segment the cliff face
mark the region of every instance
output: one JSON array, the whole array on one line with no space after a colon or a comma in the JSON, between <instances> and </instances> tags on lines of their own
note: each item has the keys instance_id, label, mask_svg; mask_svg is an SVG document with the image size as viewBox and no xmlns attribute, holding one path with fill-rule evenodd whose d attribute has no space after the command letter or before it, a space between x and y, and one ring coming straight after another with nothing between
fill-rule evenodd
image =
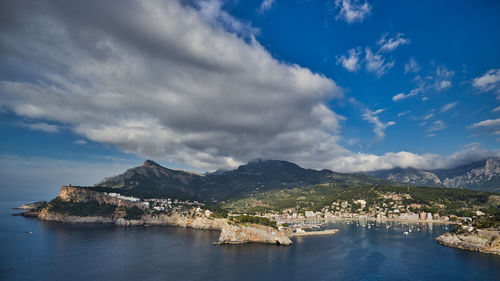
<instances>
[{"instance_id":1,"label":"cliff face","mask_svg":"<svg viewBox=\"0 0 500 281\"><path fill-rule=\"evenodd\" d=\"M255 224L243 225L229 225L226 219L213 218L208 214L202 211L198 211L191 213L180 213L174 212L171 214L148 214L148 211L138 219L124 219L123 211L116 211L108 217L98 216L77 216L54 212L49 207L45 207L39 212L38 217L40 220L56 222L73 223L110 223L123 226L129 226L168 225L173 226L188 227L196 229L202 229L221 230L221 234L219 240L219 244L262 243L284 245L290 245L292 242L285 233L269 227ZM98 192L82 188L69 186L65 186L61 188L59 196L62 201L83 202L96 201L100 203L112 204L123 207L131 207L138 206L144 208L141 202L133 202L112 197L102 192Z\"/></svg>"},{"instance_id":2,"label":"cliff face","mask_svg":"<svg viewBox=\"0 0 500 281\"><path fill-rule=\"evenodd\" d=\"M230 244L253 243L263 243L281 245L290 245L293 243L286 234L273 228L265 226L253 224L245 225L230 225L226 223L223 225L220 237L219 238L218 244Z\"/></svg>"},{"instance_id":3,"label":"cliff face","mask_svg":"<svg viewBox=\"0 0 500 281\"><path fill-rule=\"evenodd\" d=\"M500 231L478 230L476 231L478 232L457 234L453 233L446 233L436 238L436 241L441 244L446 246L468 250L478 251L480 252L500 255Z\"/></svg>"},{"instance_id":4,"label":"cliff face","mask_svg":"<svg viewBox=\"0 0 500 281\"><path fill-rule=\"evenodd\" d=\"M86 202L94 200L102 204L111 204L115 205L119 207L127 207L127 208L136 206L142 208L142 204L139 202L134 202L126 200L119 199L108 195L106 193L93 191L85 188L69 186L63 186L60 191L59 196L63 201Z\"/></svg>"}]
</instances>

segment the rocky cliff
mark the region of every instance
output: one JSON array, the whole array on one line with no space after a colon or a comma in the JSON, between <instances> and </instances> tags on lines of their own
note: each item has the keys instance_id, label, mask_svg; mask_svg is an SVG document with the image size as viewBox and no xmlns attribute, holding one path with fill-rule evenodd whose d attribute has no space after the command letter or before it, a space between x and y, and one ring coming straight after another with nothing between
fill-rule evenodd
<instances>
[{"instance_id":1,"label":"rocky cliff","mask_svg":"<svg viewBox=\"0 0 500 281\"><path fill-rule=\"evenodd\" d=\"M221 233L218 244L261 243L284 245L291 245L292 243L285 233L269 227L254 224L242 225L229 225L226 219L212 217L210 213L193 207L189 212L180 213L174 212L167 214L159 214L151 212L146 212L138 218L134 219L125 219L123 208L118 208L107 216L77 216L62 212L53 211L50 207L52 203L37 212L38 219L45 221L69 223L106 223L124 226L143 226L158 225L186 227L197 229L221 230ZM103 192L97 192L85 188L69 186L62 186L58 199L64 202L77 202L81 203L92 202L114 205L125 208L138 207L145 208L141 202L134 202L113 197Z\"/></svg>"},{"instance_id":2,"label":"rocky cliff","mask_svg":"<svg viewBox=\"0 0 500 281\"><path fill-rule=\"evenodd\" d=\"M226 223L223 225L220 237L219 236L218 244L230 244L253 243L263 243L281 245L290 245L293 243L286 234L271 227L260 225L255 224L241 225L230 225Z\"/></svg>"},{"instance_id":3,"label":"rocky cliff","mask_svg":"<svg viewBox=\"0 0 500 281\"><path fill-rule=\"evenodd\" d=\"M446 233L436 238L436 241L441 244L446 246L468 250L478 251L480 252L500 255L500 232L492 230L477 230L473 232L459 233Z\"/></svg>"},{"instance_id":4,"label":"rocky cliff","mask_svg":"<svg viewBox=\"0 0 500 281\"><path fill-rule=\"evenodd\" d=\"M142 208L142 204L139 202L135 202L127 200L123 200L115 197L109 196L107 193L94 191L86 188L70 186L62 186L58 197L64 201L81 202L87 202L92 200L96 201L101 204L110 204L115 205L119 207L132 207L136 206Z\"/></svg>"}]
</instances>

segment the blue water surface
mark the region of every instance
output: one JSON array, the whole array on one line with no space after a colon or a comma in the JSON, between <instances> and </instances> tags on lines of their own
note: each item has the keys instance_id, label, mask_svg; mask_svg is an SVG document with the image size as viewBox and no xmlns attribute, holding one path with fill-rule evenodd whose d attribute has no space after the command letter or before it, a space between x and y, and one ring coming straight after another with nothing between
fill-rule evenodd
<instances>
[{"instance_id":1,"label":"blue water surface","mask_svg":"<svg viewBox=\"0 0 500 281\"><path fill-rule=\"evenodd\" d=\"M433 239L448 230L446 225L342 222L329 224L327 228L337 228L341 231L336 235L298 238L293 239L294 245L288 247L256 244L217 246L211 244L218 239L218 231L197 230L174 227L121 227L106 225L74 225L40 222L35 219L14 216L12 208L24 202L0 201L0 280L205 280L500 280L500 257L441 246ZM412 229L408 236L402 233Z\"/></svg>"}]
</instances>

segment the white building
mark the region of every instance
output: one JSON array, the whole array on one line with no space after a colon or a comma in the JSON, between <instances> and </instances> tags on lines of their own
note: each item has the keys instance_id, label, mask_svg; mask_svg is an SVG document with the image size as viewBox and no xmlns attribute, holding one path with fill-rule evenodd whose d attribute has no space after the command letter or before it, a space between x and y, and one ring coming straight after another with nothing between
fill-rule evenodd
<instances>
[{"instance_id":1,"label":"white building","mask_svg":"<svg viewBox=\"0 0 500 281\"><path fill-rule=\"evenodd\" d=\"M312 211L305 211L305 217L308 218L314 218L316 217L316 213Z\"/></svg>"}]
</instances>

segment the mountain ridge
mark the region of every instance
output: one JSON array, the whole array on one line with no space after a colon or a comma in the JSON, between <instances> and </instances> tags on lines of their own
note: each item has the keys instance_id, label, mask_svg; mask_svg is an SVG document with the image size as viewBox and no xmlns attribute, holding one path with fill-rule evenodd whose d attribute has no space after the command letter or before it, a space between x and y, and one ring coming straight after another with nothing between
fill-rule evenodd
<instances>
[{"instance_id":1,"label":"mountain ridge","mask_svg":"<svg viewBox=\"0 0 500 281\"><path fill-rule=\"evenodd\" d=\"M291 188L326 183L331 183L340 186L387 184L387 181L360 174L351 174L339 173L324 169L323 170L305 169L291 162L280 160L258 160L252 161L233 170L202 175L179 170L173 170L162 166L151 160L147 160L140 166L132 168L117 176L105 178L93 187L97 188L114 190L118 189L133 195L143 196L158 195L158 193L175 197L189 197L204 200L218 201L233 197L249 195L256 192L280 188Z\"/></svg>"},{"instance_id":2,"label":"mountain ridge","mask_svg":"<svg viewBox=\"0 0 500 281\"><path fill-rule=\"evenodd\" d=\"M459 188L465 188L475 190L479 190L500 192L500 157L490 157L480 161L476 161L471 163L462 165L449 169L419 169L410 167L406 168L399 167L391 169L381 170L366 172L364 174L375 177L389 180L395 183L414 185L423 185L440 187Z\"/></svg>"}]
</instances>

